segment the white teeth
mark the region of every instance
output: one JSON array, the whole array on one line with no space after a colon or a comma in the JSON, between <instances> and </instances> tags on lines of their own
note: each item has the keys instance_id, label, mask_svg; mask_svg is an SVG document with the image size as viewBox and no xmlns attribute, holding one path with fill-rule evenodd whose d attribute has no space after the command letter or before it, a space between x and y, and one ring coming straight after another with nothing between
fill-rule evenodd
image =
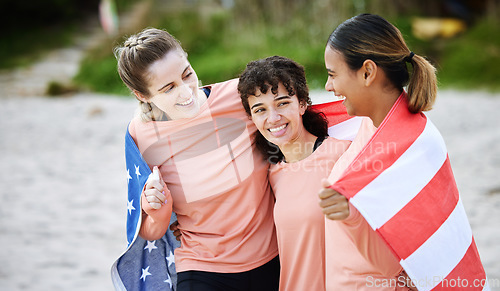
<instances>
[{"instance_id":1,"label":"white teeth","mask_svg":"<svg viewBox=\"0 0 500 291\"><path fill-rule=\"evenodd\" d=\"M272 132L276 132L281 130L285 128L286 126L286 124L283 125L275 128L270 128L269 131Z\"/></svg>"},{"instance_id":2,"label":"white teeth","mask_svg":"<svg viewBox=\"0 0 500 291\"><path fill-rule=\"evenodd\" d=\"M193 100L192 96L191 98L186 101L182 103L178 103L178 105L184 106L190 104Z\"/></svg>"}]
</instances>

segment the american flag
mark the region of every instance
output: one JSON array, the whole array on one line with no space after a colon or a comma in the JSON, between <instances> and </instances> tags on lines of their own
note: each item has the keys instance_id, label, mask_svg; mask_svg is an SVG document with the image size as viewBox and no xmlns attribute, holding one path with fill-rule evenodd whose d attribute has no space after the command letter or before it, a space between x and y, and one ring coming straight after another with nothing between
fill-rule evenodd
<instances>
[{"instance_id":1,"label":"american flag","mask_svg":"<svg viewBox=\"0 0 500 291\"><path fill-rule=\"evenodd\" d=\"M399 260L401 265L419 290L447 290L451 289L470 290L489 290L486 275L480 259L469 223L456 186L445 144L439 132L425 114L411 114L407 108L406 93L403 93L367 144L357 156L332 188L347 197L352 205L360 212L370 225L387 243ZM329 105L337 111L336 115L341 117L340 101ZM353 123L351 119L342 120L338 118L333 123L337 128L347 121Z\"/></svg>"},{"instance_id":2,"label":"american flag","mask_svg":"<svg viewBox=\"0 0 500 291\"><path fill-rule=\"evenodd\" d=\"M143 188L151 172L151 170L145 161L127 129L125 140L125 151L127 172L128 190L127 213L127 240L128 246L126 250L115 262L112 267L111 274L113 284L116 290L140 291L141 290L176 290L177 275L175 271L174 250L181 245L169 229L161 239L154 241L147 241L139 237L138 235L142 218L142 211L140 203L140 196ZM174 222L177 217L173 214L170 223Z\"/></svg>"}]
</instances>

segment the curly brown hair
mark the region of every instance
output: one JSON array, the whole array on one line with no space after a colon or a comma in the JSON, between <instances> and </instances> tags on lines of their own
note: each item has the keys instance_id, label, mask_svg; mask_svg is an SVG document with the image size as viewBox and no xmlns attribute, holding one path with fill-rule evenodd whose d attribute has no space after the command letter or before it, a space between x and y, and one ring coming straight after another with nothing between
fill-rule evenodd
<instances>
[{"instance_id":1,"label":"curly brown hair","mask_svg":"<svg viewBox=\"0 0 500 291\"><path fill-rule=\"evenodd\" d=\"M281 56L270 57L249 62L239 78L238 91L239 91L242 103L248 116L251 116L248 100L249 96L255 95L257 89L265 95L270 89L273 94L277 94L279 84L281 83L285 88L290 96L296 95L298 99L299 103L307 105L307 109L302 117L303 124L306 130L317 137L324 137L328 135L328 127L326 118L323 113L314 111L310 106L312 102L309 96L309 91L306 80L304 68L299 64L292 60ZM258 130L255 134L255 142L257 148L269 162L276 163L283 160L284 156L276 145L267 141Z\"/></svg>"}]
</instances>

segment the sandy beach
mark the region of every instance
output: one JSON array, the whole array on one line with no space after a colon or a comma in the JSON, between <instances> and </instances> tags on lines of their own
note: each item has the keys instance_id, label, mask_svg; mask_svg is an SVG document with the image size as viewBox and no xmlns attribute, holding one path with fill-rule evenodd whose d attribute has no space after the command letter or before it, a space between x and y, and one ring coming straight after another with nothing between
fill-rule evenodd
<instances>
[{"instance_id":1,"label":"sandy beach","mask_svg":"<svg viewBox=\"0 0 500 291\"><path fill-rule=\"evenodd\" d=\"M126 189L126 175L124 157L124 133L136 107L136 101L130 96L112 96L90 93L82 93L56 98L43 97L43 89L50 75L39 80L34 77L51 71L41 63L22 71L0 73L0 126L0 148L1 154L0 181L4 187L0 192L0 290L78 291L82 290L113 290L109 273L111 265L125 249ZM444 137L460 192L492 290L500 290L500 129L500 96L484 92L462 92L447 90L440 91L435 109L427 113ZM66 68L55 66L64 74L71 75L77 69L68 61L61 61L62 51L58 51L57 62L68 64ZM311 94L316 101L334 97L322 91L315 91ZM76 51L64 51L74 59L80 57Z\"/></svg>"}]
</instances>

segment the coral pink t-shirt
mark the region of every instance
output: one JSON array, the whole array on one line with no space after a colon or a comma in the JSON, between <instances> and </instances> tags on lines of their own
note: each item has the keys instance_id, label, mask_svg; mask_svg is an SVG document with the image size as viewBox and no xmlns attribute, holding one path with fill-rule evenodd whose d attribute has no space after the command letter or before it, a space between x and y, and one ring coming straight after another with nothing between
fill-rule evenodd
<instances>
[{"instance_id":1,"label":"coral pink t-shirt","mask_svg":"<svg viewBox=\"0 0 500 291\"><path fill-rule=\"evenodd\" d=\"M278 240L281 268L279 290L294 291L310 290L319 291L325 290L325 279L324 224L324 216L318 204L318 193L321 188L321 179L327 178L335 162L349 145L350 141L343 141L330 137L325 140L309 157L294 163L286 163L282 162L272 166L269 176L270 183L276 197L276 201L274 209L274 216Z\"/></svg>"},{"instance_id":2,"label":"coral pink t-shirt","mask_svg":"<svg viewBox=\"0 0 500 291\"><path fill-rule=\"evenodd\" d=\"M129 124L129 130L145 160L151 168L157 166L172 196L173 208L177 216L181 233L181 247L175 250L176 269L178 272L192 270L227 273L244 272L263 265L278 255L273 216L274 200L267 177L269 165L252 146L255 127L244 111L237 89L238 79L211 85L211 94L194 118L154 122L143 122L137 117Z\"/></svg>"},{"instance_id":3,"label":"coral pink t-shirt","mask_svg":"<svg viewBox=\"0 0 500 291\"><path fill-rule=\"evenodd\" d=\"M326 290L407 290L407 288L400 288L403 282L398 282L397 276L402 270L398 260L387 245L369 225L359 212L351 204L349 217L342 221L334 221L325 218L325 241L326 263ZM340 157L334 166L328 180L332 184L339 179L342 174L370 139L376 130L370 118L363 118L360 129L348 150Z\"/></svg>"}]
</instances>

